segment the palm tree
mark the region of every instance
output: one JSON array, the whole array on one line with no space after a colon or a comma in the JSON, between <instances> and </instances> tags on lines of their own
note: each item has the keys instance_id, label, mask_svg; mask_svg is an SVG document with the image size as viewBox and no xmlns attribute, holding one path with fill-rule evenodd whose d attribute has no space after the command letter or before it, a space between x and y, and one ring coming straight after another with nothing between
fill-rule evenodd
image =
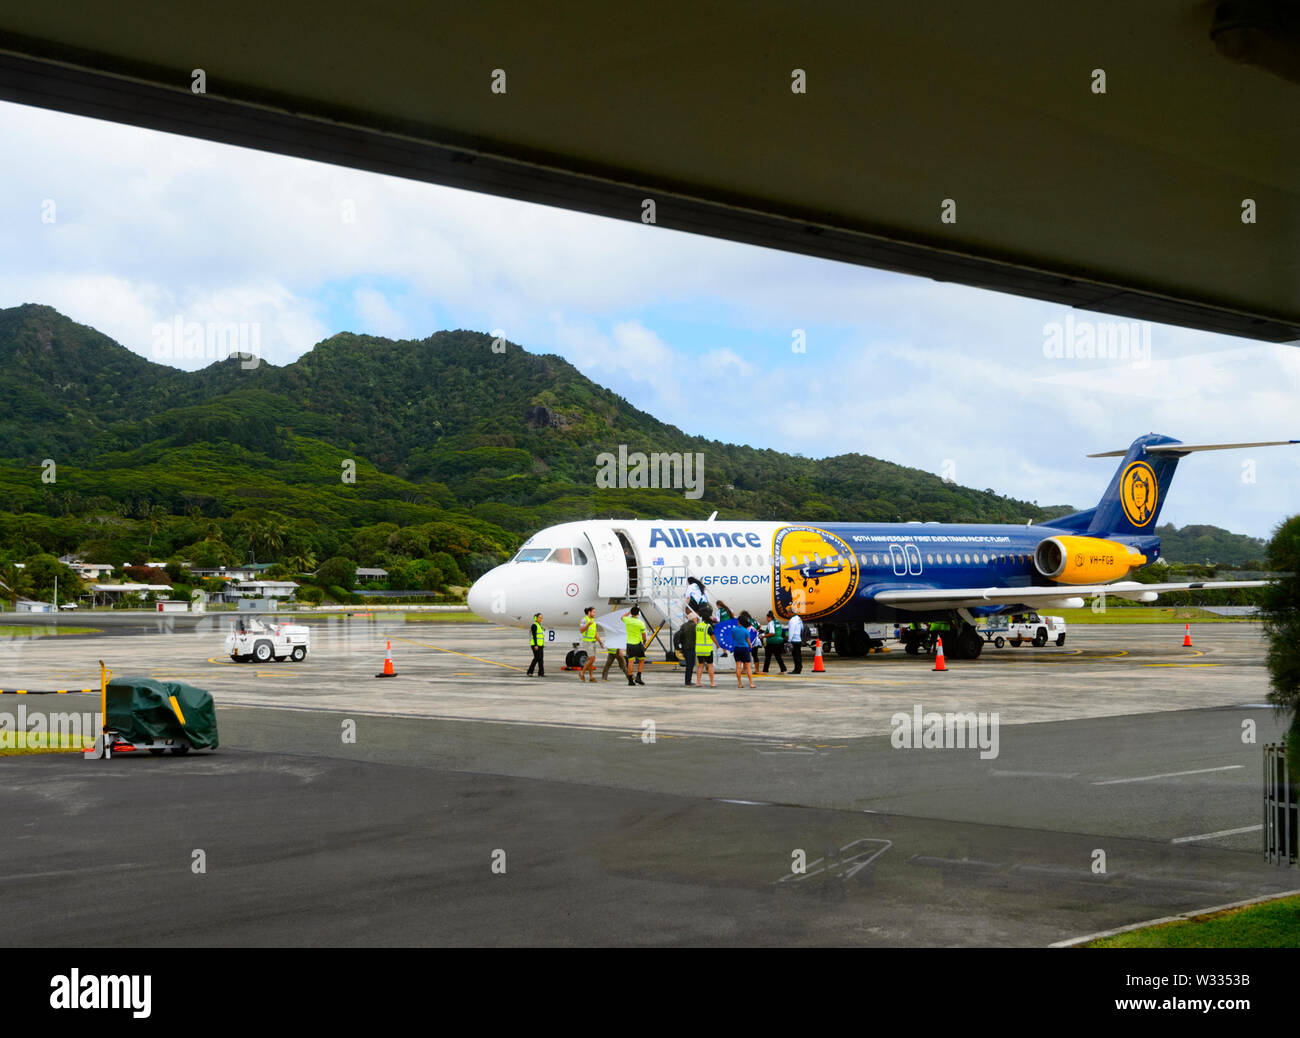
<instances>
[{"instance_id":1,"label":"palm tree","mask_svg":"<svg viewBox=\"0 0 1300 1038\"><path fill-rule=\"evenodd\" d=\"M284 560L284 564L292 571L299 574L313 572L318 564L316 557L310 550L306 549Z\"/></svg>"},{"instance_id":2,"label":"palm tree","mask_svg":"<svg viewBox=\"0 0 1300 1038\"><path fill-rule=\"evenodd\" d=\"M262 521L262 531L263 543L269 553L274 554L280 552L284 547L286 537L289 532L289 527L282 517L273 514Z\"/></svg>"},{"instance_id":3,"label":"palm tree","mask_svg":"<svg viewBox=\"0 0 1300 1038\"><path fill-rule=\"evenodd\" d=\"M15 562L10 562L0 567L0 580L10 601L11 608L16 610L17 601L21 597L25 597L32 593L33 589L32 579L25 569Z\"/></svg>"},{"instance_id":4,"label":"palm tree","mask_svg":"<svg viewBox=\"0 0 1300 1038\"><path fill-rule=\"evenodd\" d=\"M258 519L251 520L246 524L245 535L252 562L256 565L256 552L260 547L269 556L273 556L284 548L286 538L290 528L281 516L273 515Z\"/></svg>"},{"instance_id":5,"label":"palm tree","mask_svg":"<svg viewBox=\"0 0 1300 1038\"><path fill-rule=\"evenodd\" d=\"M145 519L149 527L150 533L148 547L151 551L153 537L161 526L163 518L167 515L167 511L163 507L156 505L150 505L145 514Z\"/></svg>"}]
</instances>

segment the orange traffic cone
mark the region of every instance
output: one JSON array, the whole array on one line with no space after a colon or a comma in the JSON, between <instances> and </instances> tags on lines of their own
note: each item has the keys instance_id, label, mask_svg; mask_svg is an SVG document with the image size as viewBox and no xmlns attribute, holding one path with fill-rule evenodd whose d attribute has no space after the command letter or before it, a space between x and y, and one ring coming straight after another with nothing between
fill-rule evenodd
<instances>
[{"instance_id":1,"label":"orange traffic cone","mask_svg":"<svg viewBox=\"0 0 1300 1038\"><path fill-rule=\"evenodd\" d=\"M819 638L815 643L815 651L812 671L815 673L821 673L825 672L825 668L823 660L823 654Z\"/></svg>"},{"instance_id":2,"label":"orange traffic cone","mask_svg":"<svg viewBox=\"0 0 1300 1038\"><path fill-rule=\"evenodd\" d=\"M934 671L947 671L942 641L941 636L937 641L937 646Z\"/></svg>"},{"instance_id":3,"label":"orange traffic cone","mask_svg":"<svg viewBox=\"0 0 1300 1038\"><path fill-rule=\"evenodd\" d=\"M1190 637L1190 625L1185 623L1185 635L1182 643L1184 647L1191 647L1192 643Z\"/></svg>"},{"instance_id":4,"label":"orange traffic cone","mask_svg":"<svg viewBox=\"0 0 1300 1038\"><path fill-rule=\"evenodd\" d=\"M378 678L391 678L397 676L395 671L391 653L391 642L386 642L386 654L383 666L383 671L374 676Z\"/></svg>"}]
</instances>

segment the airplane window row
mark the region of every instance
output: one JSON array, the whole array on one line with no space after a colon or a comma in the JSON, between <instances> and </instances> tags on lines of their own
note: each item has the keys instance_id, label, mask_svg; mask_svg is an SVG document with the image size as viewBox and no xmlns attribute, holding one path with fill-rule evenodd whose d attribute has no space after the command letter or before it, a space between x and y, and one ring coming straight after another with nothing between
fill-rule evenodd
<instances>
[{"instance_id":1,"label":"airplane window row","mask_svg":"<svg viewBox=\"0 0 1300 1038\"><path fill-rule=\"evenodd\" d=\"M837 555L824 557L818 553L800 555L760 556L745 555L744 566L762 565L766 566L847 565L851 557ZM978 553L926 553L925 560L926 565L947 564L1028 564L1029 555L991 555ZM546 562L583 566L587 565L587 556L580 548L527 548L519 550L512 562ZM693 557L695 567L741 565L741 556L697 556ZM862 553L856 557L861 566L893 566L902 556L895 560L888 555ZM682 556L681 565L691 567L691 561L689 556Z\"/></svg>"},{"instance_id":2,"label":"airplane window row","mask_svg":"<svg viewBox=\"0 0 1300 1038\"><path fill-rule=\"evenodd\" d=\"M946 564L1027 565L1031 557L1023 554L1007 555L991 555L977 551L976 553L927 553L924 560L927 565ZM755 556L745 555L744 566L795 566L816 564L837 565L848 564L852 557L811 555ZM727 556L695 555L693 561L694 567L741 565L740 555ZM861 566L894 566L895 560L889 555L863 553L856 558ZM690 556L682 556L681 565L690 568L693 564ZM901 554L896 561L904 560Z\"/></svg>"}]
</instances>

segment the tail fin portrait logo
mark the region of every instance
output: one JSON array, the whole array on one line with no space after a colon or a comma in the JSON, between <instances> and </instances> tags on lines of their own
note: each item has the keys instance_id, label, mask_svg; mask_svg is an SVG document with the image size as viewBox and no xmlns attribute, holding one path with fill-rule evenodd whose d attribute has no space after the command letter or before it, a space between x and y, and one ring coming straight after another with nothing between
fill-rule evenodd
<instances>
[{"instance_id":1,"label":"tail fin portrait logo","mask_svg":"<svg viewBox=\"0 0 1300 1038\"><path fill-rule=\"evenodd\" d=\"M1146 462L1138 461L1128 466L1123 475L1120 486L1120 498L1125 514L1134 526L1142 526L1147 524L1155 514L1158 498L1158 484L1154 471Z\"/></svg>"}]
</instances>

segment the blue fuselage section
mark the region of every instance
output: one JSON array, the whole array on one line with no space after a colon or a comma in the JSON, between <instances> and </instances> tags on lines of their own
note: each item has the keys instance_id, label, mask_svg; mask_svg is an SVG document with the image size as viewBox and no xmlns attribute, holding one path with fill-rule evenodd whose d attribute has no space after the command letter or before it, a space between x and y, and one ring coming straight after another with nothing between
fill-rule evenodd
<instances>
[{"instance_id":1,"label":"blue fuselage section","mask_svg":"<svg viewBox=\"0 0 1300 1038\"><path fill-rule=\"evenodd\" d=\"M896 609L874 601L879 591L909 589L974 589L1043 586L1060 587L1062 598L1070 597L1070 586L1045 579L1034 566L1035 549L1045 538L1081 535L1077 528L1036 525L911 523L901 524L823 523L778 528L772 553L781 557L783 541L797 531L825 531L823 557L833 556L828 562L805 561L799 549L793 565L774 564L774 600L779 612L787 612L798 593L825 588L828 582L843 582L842 592L833 603L825 597L809 611L826 620L877 622L924 619L926 611ZM1159 553L1158 536L1113 538L1153 558ZM971 609L976 616L1019 611L1022 605L1008 604ZM933 616L952 611L936 608ZM836 556L849 558L847 567Z\"/></svg>"}]
</instances>

